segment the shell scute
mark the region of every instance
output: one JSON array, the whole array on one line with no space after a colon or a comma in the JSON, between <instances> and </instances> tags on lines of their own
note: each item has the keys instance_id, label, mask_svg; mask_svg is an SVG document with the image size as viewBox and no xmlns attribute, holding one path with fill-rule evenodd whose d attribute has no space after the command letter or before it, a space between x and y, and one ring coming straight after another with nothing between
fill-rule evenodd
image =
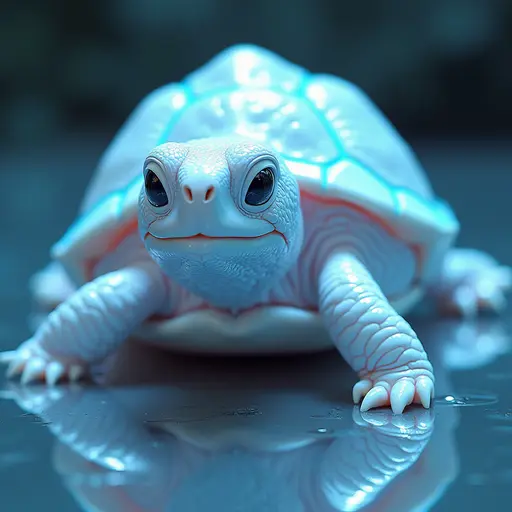
<instances>
[{"instance_id":1,"label":"shell scute","mask_svg":"<svg viewBox=\"0 0 512 512\"><path fill-rule=\"evenodd\" d=\"M315 163L321 163L335 160L341 157L337 146L319 118L305 101L301 101L300 97L268 89L244 89L226 92L221 91L211 96L197 99L191 103L185 115L180 117L169 132L169 140L180 142L192 139L233 135L245 136L261 143L266 144L286 158Z\"/></svg>"},{"instance_id":2,"label":"shell scute","mask_svg":"<svg viewBox=\"0 0 512 512\"><path fill-rule=\"evenodd\" d=\"M394 127L364 92L348 81L329 75L312 74L267 50L249 45L238 45L224 51L179 83L160 88L142 101L116 136L102 158L84 199L81 218L56 247L55 256L78 272L92 256L99 258L117 232L132 224L137 212L137 195L142 183L142 165L147 154L156 146L168 141L180 142L201 138L235 135L248 137L275 150L295 175L302 190L353 204L377 216L407 242L422 247L425 270L433 267L458 234L458 223L450 208L436 197L420 164L413 152Z\"/></svg>"},{"instance_id":3,"label":"shell scute","mask_svg":"<svg viewBox=\"0 0 512 512\"><path fill-rule=\"evenodd\" d=\"M358 162L369 172L376 174L391 187L405 187L425 198L433 198L433 191L420 164L410 147L398 133L391 123L360 88L343 79L328 75L317 75L312 77L305 88L305 95L325 117L333 136L344 149L347 157Z\"/></svg>"},{"instance_id":4,"label":"shell scute","mask_svg":"<svg viewBox=\"0 0 512 512\"><path fill-rule=\"evenodd\" d=\"M221 52L215 57L196 71L188 75L185 82L195 94L199 96L224 89L239 88L237 89L249 88L272 89L289 93L298 89L307 72L301 67L292 63L268 50L249 44L239 44L231 47Z\"/></svg>"}]
</instances>

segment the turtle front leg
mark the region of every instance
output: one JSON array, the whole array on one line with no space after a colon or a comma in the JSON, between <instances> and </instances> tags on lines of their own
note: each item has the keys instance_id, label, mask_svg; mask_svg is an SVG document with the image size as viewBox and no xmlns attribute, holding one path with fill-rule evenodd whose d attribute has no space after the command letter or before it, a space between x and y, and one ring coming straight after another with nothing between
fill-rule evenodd
<instances>
[{"instance_id":1,"label":"turtle front leg","mask_svg":"<svg viewBox=\"0 0 512 512\"><path fill-rule=\"evenodd\" d=\"M152 314L162 309L167 293L167 288L160 272L152 262L128 267L103 275L81 287L51 313L32 337L21 345L9 358L8 377L20 374L22 383L38 380L42 380L53 386L60 378L67 377L71 380L77 380L83 376L89 364L100 361L115 351L134 329Z\"/></svg>"},{"instance_id":2,"label":"turtle front leg","mask_svg":"<svg viewBox=\"0 0 512 512\"><path fill-rule=\"evenodd\" d=\"M416 334L407 322L394 310L369 272L357 257L349 253L336 253L327 259L319 274L319 309L336 346L344 358L358 374L360 379L353 389L353 399L356 404L364 397L361 407L362 412L377 407L391 405L393 412L399 414L411 403L420 403L428 409L434 394L434 379L432 366L423 347Z\"/></svg>"}]
</instances>

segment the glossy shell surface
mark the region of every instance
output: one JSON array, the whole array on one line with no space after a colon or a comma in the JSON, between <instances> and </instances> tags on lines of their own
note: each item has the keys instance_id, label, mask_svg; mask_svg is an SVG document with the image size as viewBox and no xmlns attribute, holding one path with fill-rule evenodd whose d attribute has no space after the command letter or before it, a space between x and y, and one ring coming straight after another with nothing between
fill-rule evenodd
<instances>
[{"instance_id":1,"label":"glossy shell surface","mask_svg":"<svg viewBox=\"0 0 512 512\"><path fill-rule=\"evenodd\" d=\"M296 176L302 189L317 195L351 204L376 217L394 233L416 249L421 258L422 273L426 276L435 272L442 256L451 245L458 231L458 223L449 206L436 197L418 160L390 122L361 90L350 82L330 75L313 74L267 50L254 46L242 45L227 49L179 83L162 87L145 98L132 114L104 154L84 198L79 219L53 249L54 256L62 261L77 282L88 280L84 270L88 260L101 258L119 234L130 230L136 217L137 200L142 182L142 165L146 156L155 146L170 141L181 141L234 134L251 138L277 151Z\"/></svg>"}]
</instances>

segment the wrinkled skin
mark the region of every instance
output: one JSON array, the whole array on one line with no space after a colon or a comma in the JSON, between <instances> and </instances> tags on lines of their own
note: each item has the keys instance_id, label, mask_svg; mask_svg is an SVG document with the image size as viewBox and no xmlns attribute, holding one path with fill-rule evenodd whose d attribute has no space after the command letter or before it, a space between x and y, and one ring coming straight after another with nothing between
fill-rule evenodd
<instances>
[{"instance_id":1,"label":"wrinkled skin","mask_svg":"<svg viewBox=\"0 0 512 512\"><path fill-rule=\"evenodd\" d=\"M383 231L372 219L345 206L324 204L320 198L300 197L297 180L277 154L266 147L240 138L223 138L164 144L149 152L143 168L145 183L139 198L139 234L144 246L142 253L124 266L98 276L74 292L49 315L32 338L23 344L10 358L9 375L21 374L23 383L42 378L52 385L64 377L79 379L91 364L112 354L131 332L153 315L177 315L197 307L227 312L235 317L243 316L246 311L263 308L271 314L276 304L318 312L334 345L360 377L353 390L353 398L363 411L380 406L390 406L395 413L401 413L408 404L417 403L429 408L434 394L434 379L432 367L416 333L393 306L387 294L405 291L415 258L404 244ZM477 270L482 280L498 266L494 261ZM489 295L502 293L502 286L495 281ZM467 265L465 273L473 276L476 270Z\"/></svg>"},{"instance_id":2,"label":"wrinkled skin","mask_svg":"<svg viewBox=\"0 0 512 512\"><path fill-rule=\"evenodd\" d=\"M173 280L217 307L235 310L250 307L259 302L276 281L281 279L297 261L303 237L303 230L297 181L274 152L251 142L235 142L231 139L216 139L185 144L168 143L155 149L146 160L145 173L152 170L164 185L169 201L164 207L155 207L149 202L146 190L142 190L140 200L139 230L148 251L164 272ZM244 201L247 187L259 171L269 167L275 174L275 189L268 201L260 206L248 206ZM205 199L208 189L211 196Z\"/></svg>"}]
</instances>

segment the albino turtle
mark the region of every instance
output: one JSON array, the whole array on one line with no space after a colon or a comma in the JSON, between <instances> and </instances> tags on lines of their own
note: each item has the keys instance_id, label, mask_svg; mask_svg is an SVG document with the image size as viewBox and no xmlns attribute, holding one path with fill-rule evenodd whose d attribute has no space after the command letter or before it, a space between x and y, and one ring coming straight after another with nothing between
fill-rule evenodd
<instances>
[{"instance_id":1,"label":"albino turtle","mask_svg":"<svg viewBox=\"0 0 512 512\"><path fill-rule=\"evenodd\" d=\"M389 405L399 414L410 402L430 406L434 388L433 369L415 332L401 316L430 288L443 300L462 307L501 306L504 289L510 284L509 272L483 253L452 249L459 225L450 208L437 198L410 148L367 96L351 83L332 76L312 74L266 50L246 45L227 49L182 82L166 86L150 94L134 112L104 155L84 200L81 216L54 248L51 254L73 285L65 300L49 315L32 337L10 355L9 375L21 374L24 383L40 378L53 385L62 377L81 378L88 366L112 353L129 335L175 349L207 353L280 353L318 350L335 346L360 377L352 396L362 409Z\"/></svg>"}]
</instances>

